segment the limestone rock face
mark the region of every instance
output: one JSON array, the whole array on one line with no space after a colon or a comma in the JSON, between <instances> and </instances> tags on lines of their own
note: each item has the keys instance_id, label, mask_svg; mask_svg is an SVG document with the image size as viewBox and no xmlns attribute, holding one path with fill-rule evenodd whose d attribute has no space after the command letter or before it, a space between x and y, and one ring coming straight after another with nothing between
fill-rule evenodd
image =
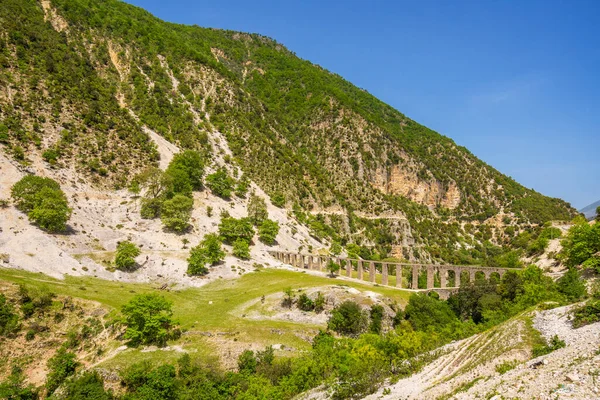
<instances>
[{"instance_id":1,"label":"limestone rock face","mask_svg":"<svg viewBox=\"0 0 600 400\"><path fill-rule=\"evenodd\" d=\"M373 186L387 194L401 195L411 200L429 207L434 208L439 205L449 209L455 209L461 201L461 194L459 189L455 182L451 182L447 187L433 178L429 173L425 173L426 179L420 178L418 172L418 166L414 165L394 165L389 168L379 168L376 173L373 182Z\"/></svg>"}]
</instances>

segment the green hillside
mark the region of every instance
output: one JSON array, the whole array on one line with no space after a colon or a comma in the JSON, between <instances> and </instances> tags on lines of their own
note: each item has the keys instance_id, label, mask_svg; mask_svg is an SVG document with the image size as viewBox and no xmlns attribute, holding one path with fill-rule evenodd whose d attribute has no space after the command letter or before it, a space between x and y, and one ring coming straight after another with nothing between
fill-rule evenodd
<instances>
[{"instance_id":1,"label":"green hillside","mask_svg":"<svg viewBox=\"0 0 600 400\"><path fill-rule=\"evenodd\" d=\"M531 230L547 221L572 219L576 211L562 200L545 197L495 170L450 139L421 125L335 74L300 58L275 40L259 35L166 23L140 9L118 1L54 0L43 5L33 0L4 0L0 12L0 140L11 155L26 165L31 152L39 152L55 168L74 166L83 175L108 188L126 187L135 173L158 160L158 152L141 127L147 126L178 146L200 150L210 157L216 151L210 137L216 131L223 133L234 156L225 159L240 166L245 174L291 211L321 239L362 246L370 256L441 260L457 263L487 263L488 253L499 254L515 247L516 236L525 229Z\"/></svg>"}]
</instances>

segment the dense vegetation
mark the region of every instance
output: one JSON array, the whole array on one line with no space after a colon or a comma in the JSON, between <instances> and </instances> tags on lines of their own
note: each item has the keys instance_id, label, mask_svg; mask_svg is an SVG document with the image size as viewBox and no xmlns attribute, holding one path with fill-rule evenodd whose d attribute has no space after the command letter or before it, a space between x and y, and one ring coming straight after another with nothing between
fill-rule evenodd
<instances>
[{"instance_id":1,"label":"dense vegetation","mask_svg":"<svg viewBox=\"0 0 600 400\"><path fill-rule=\"evenodd\" d=\"M272 39L257 35L164 23L142 10L119 1L51 0L59 21L44 18L44 11L35 0L6 0L0 12L0 86L5 94L18 87L15 96L0 97L0 141L16 160L27 165L30 152L39 152L52 169L73 166L97 183L140 190L136 174L158 159L157 149L142 128L143 124L185 150L161 176L155 171L145 176L154 179L142 201L142 216L162 219L166 228L180 233L189 227L189 201L183 199L205 184L215 195L245 197L251 178L270 195L275 206L296 205L316 237L368 247L385 256L410 233L424 247L405 248L403 258L430 258L457 263L482 261L488 241L496 246L508 246L517 233L550 220L569 220L575 211L563 201L542 196L494 170L448 138L420 125L339 76L301 59ZM382 189L387 178L399 168L420 183L439 189L433 210L395 192ZM216 150L211 148L209 137L215 129L223 133L234 156L225 155L225 162L241 167L244 173L240 178L224 165L204 178L205 167L211 166ZM454 208L446 208L442 200L450 188L456 188L461 198ZM498 214L506 215L505 230L480 223ZM375 216L387 212L407 217L408 225L396 219L357 217L358 212ZM339 206L343 214L318 213L330 206ZM458 243L462 253L455 256Z\"/></svg>"}]
</instances>

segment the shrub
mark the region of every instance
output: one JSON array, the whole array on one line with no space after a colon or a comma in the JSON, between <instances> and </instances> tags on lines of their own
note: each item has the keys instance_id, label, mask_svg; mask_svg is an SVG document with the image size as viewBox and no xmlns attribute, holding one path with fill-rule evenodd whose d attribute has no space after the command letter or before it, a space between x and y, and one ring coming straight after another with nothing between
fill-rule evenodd
<instances>
[{"instance_id":1,"label":"shrub","mask_svg":"<svg viewBox=\"0 0 600 400\"><path fill-rule=\"evenodd\" d=\"M128 271L132 270L136 264L135 258L141 254L140 249L133 243L129 241L123 241L118 243L115 258L115 265L119 270Z\"/></svg>"},{"instance_id":2,"label":"shrub","mask_svg":"<svg viewBox=\"0 0 600 400\"><path fill-rule=\"evenodd\" d=\"M6 380L0 383L0 398L12 400L36 400L39 398L38 389L37 389L31 385L25 386L24 383L25 378L21 368L13 365L11 373Z\"/></svg>"},{"instance_id":3,"label":"shrub","mask_svg":"<svg viewBox=\"0 0 600 400\"><path fill-rule=\"evenodd\" d=\"M262 222L268 218L268 212L266 203L264 199L252 193L249 199L247 209L248 217L255 226L259 226Z\"/></svg>"},{"instance_id":4,"label":"shrub","mask_svg":"<svg viewBox=\"0 0 600 400\"><path fill-rule=\"evenodd\" d=\"M581 307L578 308L573 311L573 327L577 328L600 321L600 299L596 299L594 298Z\"/></svg>"},{"instance_id":5,"label":"shrub","mask_svg":"<svg viewBox=\"0 0 600 400\"><path fill-rule=\"evenodd\" d=\"M211 174L206 177L206 184L211 190L214 194L218 196L226 199L230 198L235 184L235 180L229 176L225 168L219 168L215 173Z\"/></svg>"},{"instance_id":6,"label":"shrub","mask_svg":"<svg viewBox=\"0 0 600 400\"><path fill-rule=\"evenodd\" d=\"M66 229L66 225L71 213L66 197L57 182L49 178L44 178L32 175L28 175L23 178L12 187L11 194L17 208L22 211L28 214L29 219L40 226L43 229L53 232L62 231Z\"/></svg>"},{"instance_id":7,"label":"shrub","mask_svg":"<svg viewBox=\"0 0 600 400\"><path fill-rule=\"evenodd\" d=\"M177 232L183 232L188 229L189 223L193 206L193 199L177 193L172 199L166 200L162 203L161 212L161 221L166 228Z\"/></svg>"},{"instance_id":8,"label":"shrub","mask_svg":"<svg viewBox=\"0 0 600 400\"><path fill-rule=\"evenodd\" d=\"M241 239L249 243L250 243L254 235L254 230L251 221L247 218L236 219L230 216L226 216L221 219L219 226L219 234L227 244L233 244L237 239Z\"/></svg>"},{"instance_id":9,"label":"shrub","mask_svg":"<svg viewBox=\"0 0 600 400\"><path fill-rule=\"evenodd\" d=\"M330 329L341 334L355 336L361 333L366 329L368 317L361 309L359 305L353 301L347 300L332 310L332 314L328 321L328 329Z\"/></svg>"},{"instance_id":10,"label":"shrub","mask_svg":"<svg viewBox=\"0 0 600 400\"><path fill-rule=\"evenodd\" d=\"M376 334L380 334L382 330L382 323L384 315L384 308L380 305L373 305L370 310L371 322L369 326L369 332Z\"/></svg>"},{"instance_id":11,"label":"shrub","mask_svg":"<svg viewBox=\"0 0 600 400\"><path fill-rule=\"evenodd\" d=\"M172 303L163 297L156 294L152 293L148 294L135 295L127 304L123 305L121 310L124 316L124 322L127 327L124 338L129 341L129 345L133 346L137 346L141 344L154 344L158 346L165 346L167 341L175 338L179 336L179 332L172 318Z\"/></svg>"},{"instance_id":12,"label":"shrub","mask_svg":"<svg viewBox=\"0 0 600 400\"><path fill-rule=\"evenodd\" d=\"M250 181L247 177L246 175L243 175L239 181L238 180L235 190L236 197L237 196L241 198L245 197L250 187Z\"/></svg>"},{"instance_id":13,"label":"shrub","mask_svg":"<svg viewBox=\"0 0 600 400\"><path fill-rule=\"evenodd\" d=\"M551 353L551 352L561 348L564 348L566 345L564 341L560 339L557 335L554 335L550 341L550 343L546 343L537 345L533 347L532 353L534 358Z\"/></svg>"},{"instance_id":14,"label":"shrub","mask_svg":"<svg viewBox=\"0 0 600 400\"><path fill-rule=\"evenodd\" d=\"M163 202L162 198L143 198L141 201L141 205L140 214L142 218L147 219L153 219L159 217L161 210Z\"/></svg>"},{"instance_id":15,"label":"shrub","mask_svg":"<svg viewBox=\"0 0 600 400\"><path fill-rule=\"evenodd\" d=\"M315 306L314 302L310 299L306 293L302 293L298 298L297 303L297 307L302 310L305 311L313 311L315 307Z\"/></svg>"},{"instance_id":16,"label":"shrub","mask_svg":"<svg viewBox=\"0 0 600 400\"><path fill-rule=\"evenodd\" d=\"M0 294L0 336L8 336L18 331L19 327L19 319L18 315L14 312L14 308L12 304L8 302L4 294Z\"/></svg>"},{"instance_id":17,"label":"shrub","mask_svg":"<svg viewBox=\"0 0 600 400\"><path fill-rule=\"evenodd\" d=\"M272 204L279 208L283 208L285 205L286 201L285 197L282 193L278 192L276 192L271 196L271 200Z\"/></svg>"},{"instance_id":18,"label":"shrub","mask_svg":"<svg viewBox=\"0 0 600 400\"><path fill-rule=\"evenodd\" d=\"M320 292L317 292L317 297L315 298L314 305L314 311L318 313L322 312L324 309L325 303L325 299L324 295Z\"/></svg>"},{"instance_id":19,"label":"shrub","mask_svg":"<svg viewBox=\"0 0 600 400\"><path fill-rule=\"evenodd\" d=\"M519 360L514 360L512 361L506 361L497 365L496 364L495 370L501 375L502 375L509 371L513 369L519 364Z\"/></svg>"},{"instance_id":20,"label":"shrub","mask_svg":"<svg viewBox=\"0 0 600 400\"><path fill-rule=\"evenodd\" d=\"M576 301L586 296L587 292L585 282L581 278L579 273L576 268L572 267L557 281L557 287L558 291L564 294L570 302Z\"/></svg>"},{"instance_id":21,"label":"shrub","mask_svg":"<svg viewBox=\"0 0 600 400\"><path fill-rule=\"evenodd\" d=\"M53 148L49 148L43 152L42 156L46 162L47 162L52 165L56 164L59 157L60 157L60 153L58 150Z\"/></svg>"},{"instance_id":22,"label":"shrub","mask_svg":"<svg viewBox=\"0 0 600 400\"><path fill-rule=\"evenodd\" d=\"M246 260L250 259L250 251L248 242L242 239L238 239L233 243L233 247L232 252L234 256L241 259Z\"/></svg>"},{"instance_id":23,"label":"shrub","mask_svg":"<svg viewBox=\"0 0 600 400\"><path fill-rule=\"evenodd\" d=\"M67 352L62 346L53 357L48 360L48 367L49 371L46 380L46 387L48 394L52 394L65 380L68 377L74 374L79 364L76 360L76 355L70 352Z\"/></svg>"},{"instance_id":24,"label":"shrub","mask_svg":"<svg viewBox=\"0 0 600 400\"><path fill-rule=\"evenodd\" d=\"M110 400L114 399L112 392L104 390L104 383L97 371L85 371L82 375L77 377L77 378L66 383L64 393L61 398L65 400L78 400L82 399L99 400Z\"/></svg>"},{"instance_id":25,"label":"shrub","mask_svg":"<svg viewBox=\"0 0 600 400\"><path fill-rule=\"evenodd\" d=\"M245 373L252 374L256 372L257 365L258 363L253 351L251 350L244 350L238 358L238 371L241 373Z\"/></svg>"},{"instance_id":26,"label":"shrub","mask_svg":"<svg viewBox=\"0 0 600 400\"><path fill-rule=\"evenodd\" d=\"M268 245L272 245L275 244L276 238L279 232L279 223L272 220L266 219L262 221L259 227L259 240Z\"/></svg>"}]
</instances>

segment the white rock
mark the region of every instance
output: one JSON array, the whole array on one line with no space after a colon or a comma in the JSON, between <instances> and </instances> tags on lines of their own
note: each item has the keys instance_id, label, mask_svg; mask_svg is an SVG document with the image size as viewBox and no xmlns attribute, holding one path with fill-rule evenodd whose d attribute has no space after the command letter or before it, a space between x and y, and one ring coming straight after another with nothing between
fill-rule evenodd
<instances>
[{"instance_id":1,"label":"white rock","mask_svg":"<svg viewBox=\"0 0 600 400\"><path fill-rule=\"evenodd\" d=\"M578 382L580 379L577 373L571 373L566 375L566 380L572 382Z\"/></svg>"}]
</instances>

